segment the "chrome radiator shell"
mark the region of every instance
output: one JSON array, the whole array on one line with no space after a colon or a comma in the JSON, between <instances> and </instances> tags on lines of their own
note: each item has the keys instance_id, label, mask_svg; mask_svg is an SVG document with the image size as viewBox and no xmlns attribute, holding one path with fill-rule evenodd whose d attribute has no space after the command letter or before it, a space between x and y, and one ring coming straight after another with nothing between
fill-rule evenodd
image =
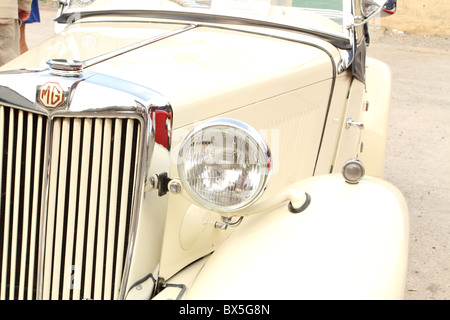
<instances>
[{"instance_id":1,"label":"chrome radiator shell","mask_svg":"<svg viewBox=\"0 0 450 320\"><path fill-rule=\"evenodd\" d=\"M14 73L0 74L0 142L3 152L0 165L2 194L0 205L0 299L124 299L129 286L129 279L146 180L155 143L155 132L166 132L169 140L170 132L156 129L155 113L164 112L171 116L171 108L162 96L151 90L108 76L84 72L82 76L71 78L56 77L45 71L34 73ZM55 108L49 108L41 102L40 91L47 83L57 83L64 91L63 102ZM156 254L148 265L148 273L154 271L160 257Z\"/></svg>"}]
</instances>

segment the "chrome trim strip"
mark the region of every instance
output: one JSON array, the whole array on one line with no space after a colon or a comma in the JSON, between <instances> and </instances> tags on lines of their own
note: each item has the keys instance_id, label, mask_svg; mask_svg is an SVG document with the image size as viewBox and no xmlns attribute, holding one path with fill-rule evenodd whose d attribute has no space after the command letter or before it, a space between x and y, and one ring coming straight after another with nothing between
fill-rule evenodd
<instances>
[{"instance_id":1,"label":"chrome trim strip","mask_svg":"<svg viewBox=\"0 0 450 320\"><path fill-rule=\"evenodd\" d=\"M45 71L49 68L47 67L41 67L37 68L28 68L14 69L10 69L0 70L0 75L11 75L20 74L39 73Z\"/></svg>"},{"instance_id":2,"label":"chrome trim strip","mask_svg":"<svg viewBox=\"0 0 450 320\"><path fill-rule=\"evenodd\" d=\"M191 24L187 26L173 31L170 31L163 34L131 45L124 47L115 51L111 52L86 60L81 64L83 64L83 68L87 68L99 63L103 62L107 60L121 55L145 46L162 40L176 35L190 30L195 28L198 26L195 24Z\"/></svg>"},{"instance_id":3,"label":"chrome trim strip","mask_svg":"<svg viewBox=\"0 0 450 320\"><path fill-rule=\"evenodd\" d=\"M23 74L38 73L50 70L52 75L64 77L81 77L83 70L97 64L148 45L168 38L196 28L197 24L191 24L182 28L171 31L155 37L150 38L128 46L119 49L93 58L83 61L72 61L61 59L54 59L47 62L48 67L0 70L0 75L8 75Z\"/></svg>"}]
</instances>

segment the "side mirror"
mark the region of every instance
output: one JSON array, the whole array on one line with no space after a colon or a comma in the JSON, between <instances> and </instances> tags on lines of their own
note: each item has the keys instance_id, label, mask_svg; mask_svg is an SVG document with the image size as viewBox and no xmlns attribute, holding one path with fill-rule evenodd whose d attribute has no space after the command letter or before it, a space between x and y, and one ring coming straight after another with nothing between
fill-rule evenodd
<instances>
[{"instance_id":1,"label":"side mirror","mask_svg":"<svg viewBox=\"0 0 450 320\"><path fill-rule=\"evenodd\" d=\"M383 11L384 11L390 14L394 14L396 11L396 4L397 0L388 0L383 7Z\"/></svg>"}]
</instances>

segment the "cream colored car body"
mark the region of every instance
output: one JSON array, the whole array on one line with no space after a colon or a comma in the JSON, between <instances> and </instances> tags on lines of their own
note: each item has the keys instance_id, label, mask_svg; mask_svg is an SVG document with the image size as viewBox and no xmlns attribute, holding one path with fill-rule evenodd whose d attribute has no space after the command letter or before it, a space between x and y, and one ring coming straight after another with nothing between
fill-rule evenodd
<instances>
[{"instance_id":1,"label":"cream colored car body","mask_svg":"<svg viewBox=\"0 0 450 320\"><path fill-rule=\"evenodd\" d=\"M204 23L195 28L92 65L87 70L142 85L158 92L169 101L173 109L170 151L156 143L147 179L167 170L170 178L177 178L176 154L184 137L201 122L216 118L232 118L246 122L265 136L273 154L273 173L267 190L255 206L262 205L261 211L245 218L238 227L223 230L217 227L221 214L200 207L187 197L169 192L165 197L158 197L156 189L147 188L140 207L148 209L139 213L130 266L124 298L133 299L329 299L397 299L403 296L407 263L408 229L407 207L399 190L382 180L390 95L390 72L385 64L367 58L365 83L354 77L350 69L338 72L343 53L325 39L262 27ZM183 21L169 24L162 20L137 17L94 17L77 20L45 43L8 64L3 69L42 67L48 59L71 59L85 61L156 36L183 28L191 23ZM367 176L358 184L347 184L339 174L346 160L357 157L363 161ZM277 203L270 202L291 190L306 192L311 196L311 203L301 214L290 213L284 197ZM81 83L75 96L83 94L84 105L102 100L102 91L89 91ZM320 24L322 19L309 14L302 17L312 24ZM346 125L349 118L365 125L364 130Z\"/></svg>"}]
</instances>

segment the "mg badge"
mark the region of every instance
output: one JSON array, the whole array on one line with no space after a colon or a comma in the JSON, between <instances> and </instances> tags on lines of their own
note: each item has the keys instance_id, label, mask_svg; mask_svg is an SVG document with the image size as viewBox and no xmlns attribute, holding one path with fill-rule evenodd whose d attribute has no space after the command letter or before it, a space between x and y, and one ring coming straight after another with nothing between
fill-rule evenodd
<instances>
[{"instance_id":1,"label":"mg badge","mask_svg":"<svg viewBox=\"0 0 450 320\"><path fill-rule=\"evenodd\" d=\"M42 86L39 92L39 100L45 107L50 108L55 108L60 106L64 101L64 91L61 86L57 83L53 82L49 82Z\"/></svg>"}]
</instances>

